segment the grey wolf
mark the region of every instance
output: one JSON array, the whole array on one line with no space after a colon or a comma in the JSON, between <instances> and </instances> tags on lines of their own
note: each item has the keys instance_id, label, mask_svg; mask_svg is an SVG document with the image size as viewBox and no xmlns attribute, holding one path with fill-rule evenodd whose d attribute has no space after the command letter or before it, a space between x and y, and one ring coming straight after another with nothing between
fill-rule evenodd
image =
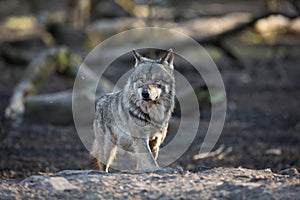
<instances>
[{"instance_id":1,"label":"grey wolf","mask_svg":"<svg viewBox=\"0 0 300 200\"><path fill-rule=\"evenodd\" d=\"M155 159L157 159L160 146L163 142L167 133L168 123L174 107L175 87L175 81L173 72L174 66L173 67L174 53L170 48L163 57L155 60L140 55L136 50L132 50L135 61L134 69L123 89L119 92L107 94L100 98L96 103L96 108L95 117L93 125L95 137L92 150L93 162L100 170L108 172L110 166L113 161L118 150L121 148L133 155L136 161L136 170L153 170L160 169Z\"/></svg>"}]
</instances>

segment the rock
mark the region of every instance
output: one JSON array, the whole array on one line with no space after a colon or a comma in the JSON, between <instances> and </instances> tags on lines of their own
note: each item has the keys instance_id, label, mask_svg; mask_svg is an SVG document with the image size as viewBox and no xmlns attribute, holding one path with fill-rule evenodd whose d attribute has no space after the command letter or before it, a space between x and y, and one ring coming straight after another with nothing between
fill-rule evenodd
<instances>
[{"instance_id":1,"label":"rock","mask_svg":"<svg viewBox=\"0 0 300 200\"><path fill-rule=\"evenodd\" d=\"M50 177L50 178L45 180L44 183L49 183L52 188L50 189L55 190L67 190L78 189L77 187L72 184L66 179L62 177Z\"/></svg>"},{"instance_id":2,"label":"rock","mask_svg":"<svg viewBox=\"0 0 300 200\"><path fill-rule=\"evenodd\" d=\"M283 175L291 175L289 176L298 175L299 174L298 170L294 168L290 168L282 170L279 172L279 173Z\"/></svg>"},{"instance_id":3,"label":"rock","mask_svg":"<svg viewBox=\"0 0 300 200\"><path fill-rule=\"evenodd\" d=\"M83 199L146 199L150 198L159 199L254 199L299 199L300 187L300 177L296 176L292 178L286 175L276 174L269 170L253 170L241 168L218 168L195 172L190 172L179 169L166 168L166 169L143 173L125 172L107 173L94 170L67 170L57 173L52 176L32 176L23 180L4 180L0 182L0 191L1 199L9 199L13 197L17 197L21 199Z\"/></svg>"},{"instance_id":4,"label":"rock","mask_svg":"<svg viewBox=\"0 0 300 200\"><path fill-rule=\"evenodd\" d=\"M34 175L36 176L32 176L21 181L20 184L28 188L33 189L45 190L58 191L70 190L74 189L78 189L78 188L69 182L66 178L62 177L47 177L39 175Z\"/></svg>"},{"instance_id":5,"label":"rock","mask_svg":"<svg viewBox=\"0 0 300 200\"><path fill-rule=\"evenodd\" d=\"M32 176L21 181L21 183L25 184L28 183L32 183L44 180L46 177L45 177L41 175L35 175L33 176Z\"/></svg>"},{"instance_id":6,"label":"rock","mask_svg":"<svg viewBox=\"0 0 300 200\"><path fill-rule=\"evenodd\" d=\"M92 174L107 174L107 173L102 171L96 170L63 170L63 171L56 173L55 176L61 176L65 177L70 176L85 175L84 176Z\"/></svg>"}]
</instances>

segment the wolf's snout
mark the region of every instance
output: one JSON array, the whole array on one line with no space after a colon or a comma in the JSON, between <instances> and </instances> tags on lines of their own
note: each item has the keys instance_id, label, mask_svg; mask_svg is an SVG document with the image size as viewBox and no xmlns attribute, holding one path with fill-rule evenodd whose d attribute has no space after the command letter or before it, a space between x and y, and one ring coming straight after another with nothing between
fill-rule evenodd
<instances>
[{"instance_id":1,"label":"wolf's snout","mask_svg":"<svg viewBox=\"0 0 300 200\"><path fill-rule=\"evenodd\" d=\"M144 99L146 100L150 100L150 98L148 97L150 97L149 93L147 89L143 89L141 94Z\"/></svg>"},{"instance_id":2,"label":"wolf's snout","mask_svg":"<svg viewBox=\"0 0 300 200\"><path fill-rule=\"evenodd\" d=\"M138 92L139 92L141 99L145 101L157 101L155 100L159 99L161 93L161 89L157 87L157 86L153 84L150 84L145 87L141 88L140 88Z\"/></svg>"}]
</instances>

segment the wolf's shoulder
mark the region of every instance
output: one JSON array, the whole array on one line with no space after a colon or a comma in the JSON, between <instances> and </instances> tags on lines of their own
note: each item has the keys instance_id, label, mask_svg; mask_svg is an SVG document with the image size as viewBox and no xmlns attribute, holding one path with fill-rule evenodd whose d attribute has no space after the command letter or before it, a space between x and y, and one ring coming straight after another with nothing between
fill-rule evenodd
<instances>
[{"instance_id":1,"label":"wolf's shoulder","mask_svg":"<svg viewBox=\"0 0 300 200\"><path fill-rule=\"evenodd\" d=\"M108 93L99 98L96 102L96 110L103 109L101 108L106 108L110 106L114 98L118 98L117 97L119 93L120 92L117 92L113 93Z\"/></svg>"}]
</instances>

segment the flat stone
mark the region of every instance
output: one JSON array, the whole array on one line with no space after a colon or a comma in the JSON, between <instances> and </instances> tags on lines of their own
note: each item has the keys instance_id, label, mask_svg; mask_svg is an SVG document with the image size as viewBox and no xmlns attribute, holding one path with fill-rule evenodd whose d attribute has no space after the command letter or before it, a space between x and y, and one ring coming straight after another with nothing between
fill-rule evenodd
<instances>
[{"instance_id":1,"label":"flat stone","mask_svg":"<svg viewBox=\"0 0 300 200\"><path fill-rule=\"evenodd\" d=\"M62 190L60 191L66 190L70 190L77 189L79 188L75 186L69 182L66 178L60 177L51 177L49 178L44 181L45 183L49 183L52 187L53 190Z\"/></svg>"}]
</instances>

